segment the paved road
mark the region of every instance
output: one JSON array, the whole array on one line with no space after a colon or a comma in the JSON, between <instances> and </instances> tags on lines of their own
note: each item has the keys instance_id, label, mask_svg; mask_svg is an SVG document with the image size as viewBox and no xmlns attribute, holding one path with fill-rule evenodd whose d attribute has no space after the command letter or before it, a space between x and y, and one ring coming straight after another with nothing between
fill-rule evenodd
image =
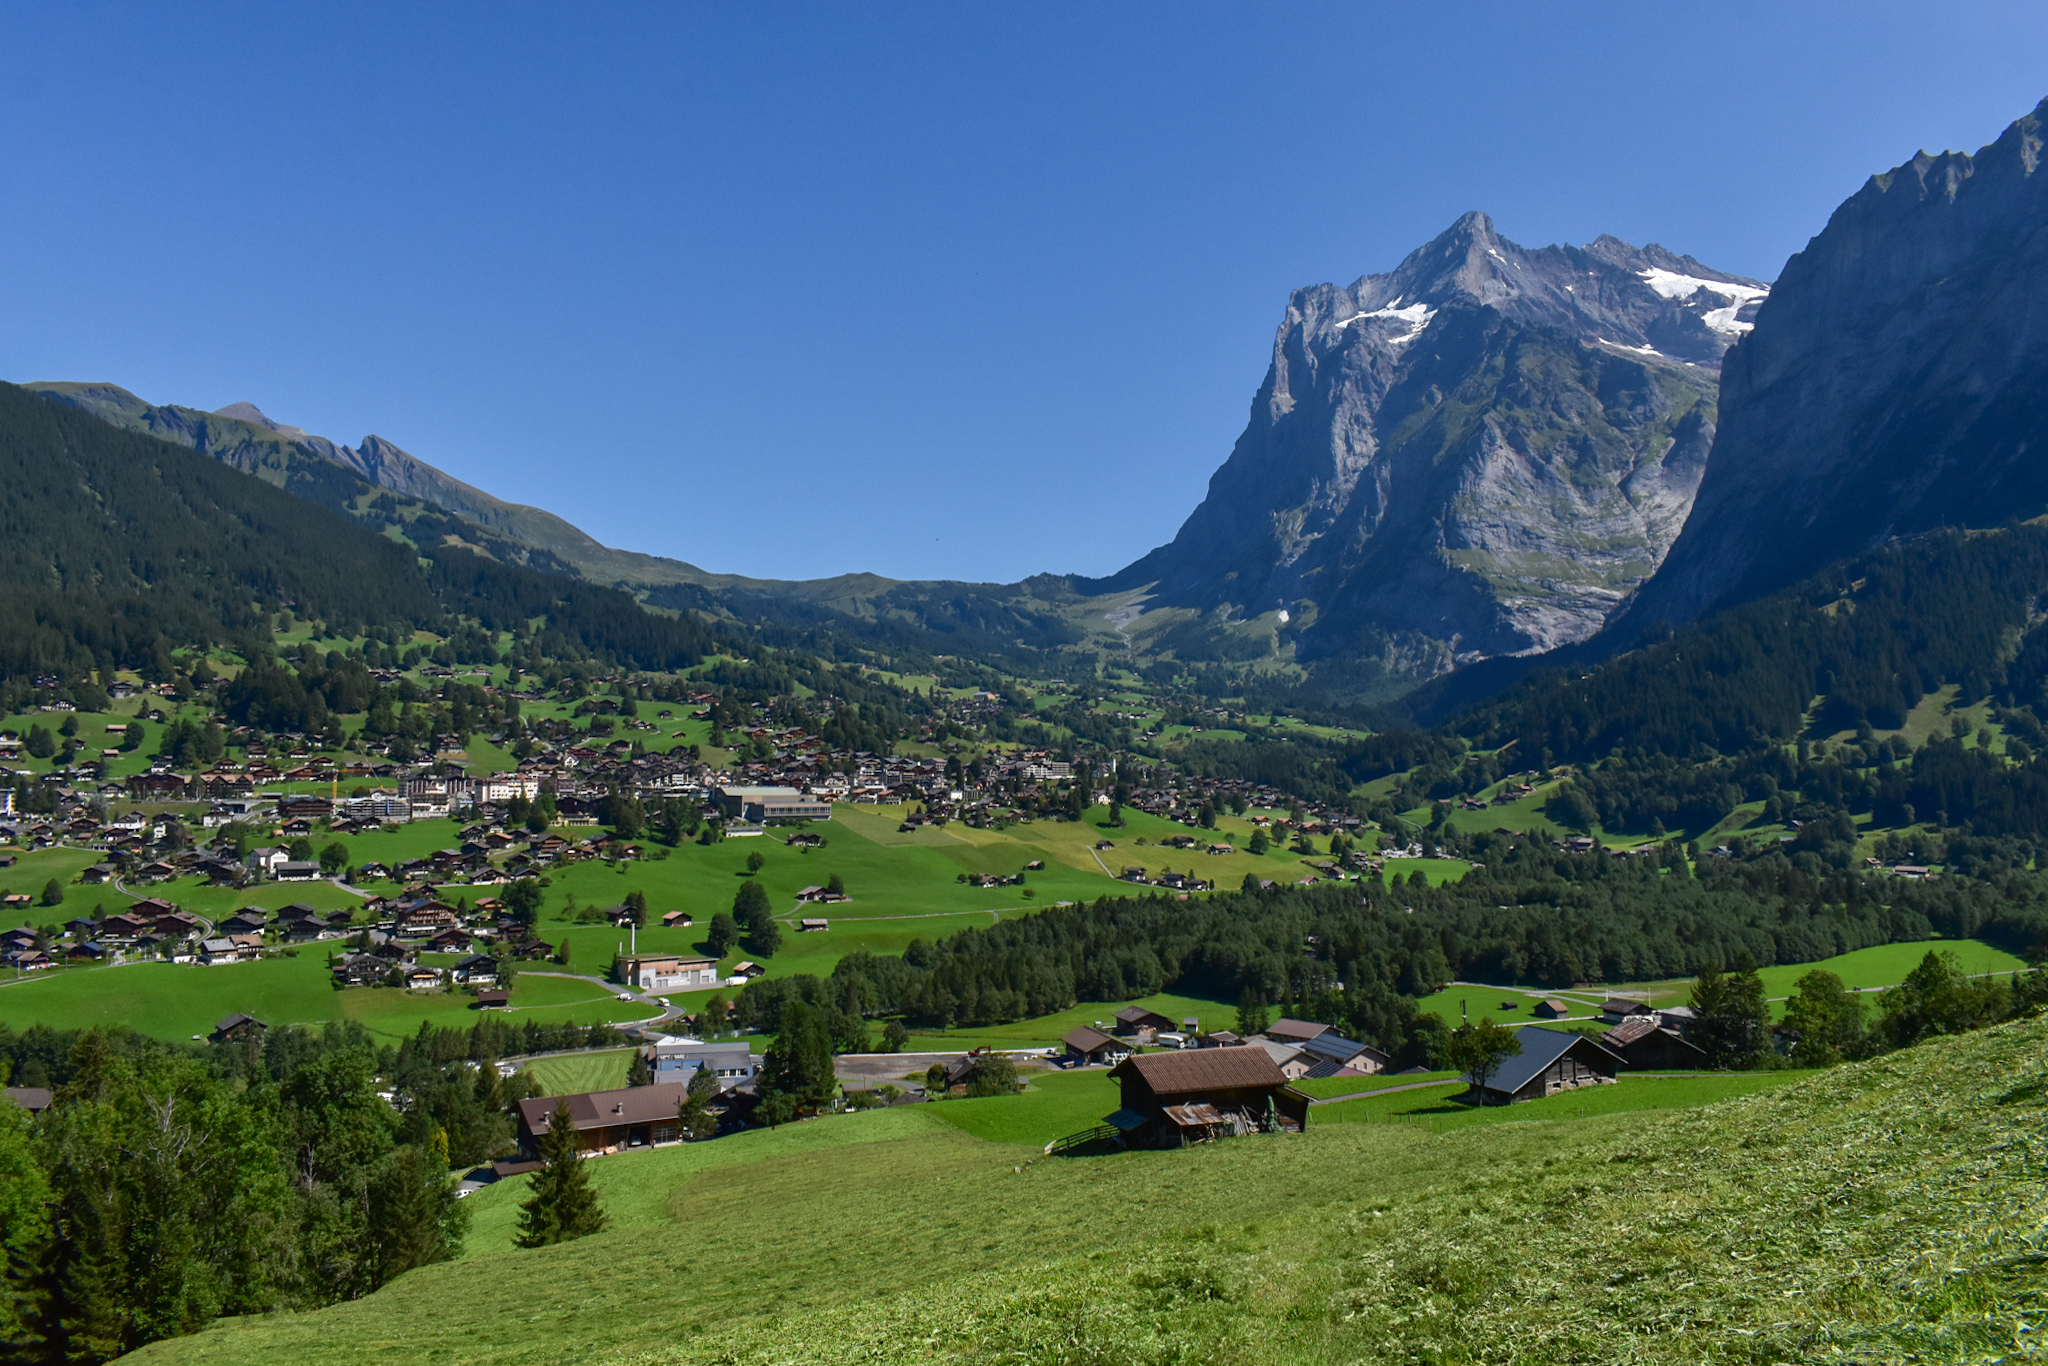
<instances>
[{"instance_id":1,"label":"paved road","mask_svg":"<svg viewBox=\"0 0 2048 1366\"><path fill-rule=\"evenodd\" d=\"M681 1007L666 1005L654 995L647 993L627 993L631 1001L656 1007L663 1012L656 1018L617 1025L624 1033L640 1033L683 1016L686 1012ZM593 976L568 972L534 969L521 969L519 974L582 981L600 988L616 999L620 994L618 985Z\"/></svg>"}]
</instances>

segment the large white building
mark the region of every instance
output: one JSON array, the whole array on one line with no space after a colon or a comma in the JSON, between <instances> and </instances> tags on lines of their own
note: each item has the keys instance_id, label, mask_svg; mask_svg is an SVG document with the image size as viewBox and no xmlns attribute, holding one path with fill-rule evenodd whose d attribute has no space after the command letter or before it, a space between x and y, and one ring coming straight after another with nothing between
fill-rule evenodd
<instances>
[{"instance_id":1,"label":"large white building","mask_svg":"<svg viewBox=\"0 0 2048 1366\"><path fill-rule=\"evenodd\" d=\"M777 819L828 820L832 817L829 799L784 786L762 787L722 787L718 789L718 802L728 815L749 821L760 822Z\"/></svg>"}]
</instances>

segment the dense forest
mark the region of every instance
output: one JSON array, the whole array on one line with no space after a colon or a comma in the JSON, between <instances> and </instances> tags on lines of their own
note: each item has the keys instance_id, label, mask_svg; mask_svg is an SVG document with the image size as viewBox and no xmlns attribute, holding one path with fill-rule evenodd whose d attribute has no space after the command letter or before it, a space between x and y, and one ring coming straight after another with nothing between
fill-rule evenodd
<instances>
[{"instance_id":1,"label":"dense forest","mask_svg":"<svg viewBox=\"0 0 2048 1366\"><path fill-rule=\"evenodd\" d=\"M539 1091L526 1073L501 1078L495 1061L502 1054L622 1043L610 1028L492 1021L471 1030L425 1028L396 1047L376 1045L358 1024L273 1028L262 1036L205 1046L164 1044L127 1031L0 1030L0 1081L54 1088L59 1103L34 1122L14 1105L0 1105L0 1238L9 1258L0 1271L0 1357L24 1363L105 1361L163 1337L195 1331L220 1315L308 1308L363 1296L408 1269L456 1255L469 1223L449 1171L501 1156L513 1148L512 1106Z\"/></svg>"},{"instance_id":2,"label":"dense forest","mask_svg":"<svg viewBox=\"0 0 2048 1366\"><path fill-rule=\"evenodd\" d=\"M418 629L455 633L462 617L518 635L532 660L594 660L625 667L668 670L693 666L718 647L710 629L697 619L647 611L625 592L479 554L433 519L409 527L419 546L374 531L331 507L346 488L301 498L181 446L109 425L87 413L14 386L0 384L0 582L7 590L0 612L0 678L48 674L75 679L120 666L168 678L174 648L267 638L274 612L323 621L333 634L405 636ZM337 466L333 477L369 487Z\"/></svg>"},{"instance_id":3,"label":"dense forest","mask_svg":"<svg viewBox=\"0 0 2048 1366\"><path fill-rule=\"evenodd\" d=\"M837 965L829 1001L855 1000L866 1014L903 1014L916 1024L973 1026L1043 1015L1083 1001L1116 1001L1172 990L1230 1000L1245 995L1348 1025L1362 1038L1394 1050L1406 1045L1413 999L1457 979L1559 986L1582 982L1669 979L1750 959L1760 965L1817 960L1871 945L1943 936L1984 937L2037 957L2048 952L2048 889L2023 871L1913 883L1848 871L1812 872L1776 851L1751 859L1707 857L1693 867L1675 842L1636 859L1562 852L1545 842L1489 835L1474 843L1483 864L1461 881L1433 888L1413 878L1256 890L1193 901L1157 896L1054 909L929 943L916 941L900 956L853 955Z\"/></svg>"}]
</instances>

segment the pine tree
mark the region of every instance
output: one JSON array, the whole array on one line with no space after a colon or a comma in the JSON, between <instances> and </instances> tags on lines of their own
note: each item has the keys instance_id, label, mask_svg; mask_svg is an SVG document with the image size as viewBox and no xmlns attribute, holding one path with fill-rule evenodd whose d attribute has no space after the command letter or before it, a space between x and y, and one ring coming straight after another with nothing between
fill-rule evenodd
<instances>
[{"instance_id":1,"label":"pine tree","mask_svg":"<svg viewBox=\"0 0 2048 1366\"><path fill-rule=\"evenodd\" d=\"M583 1168L571 1114L565 1100L558 1105L540 1145L544 1166L531 1177L529 1198L522 1204L516 1243L522 1247L538 1247L568 1241L601 1231L609 1223Z\"/></svg>"}]
</instances>

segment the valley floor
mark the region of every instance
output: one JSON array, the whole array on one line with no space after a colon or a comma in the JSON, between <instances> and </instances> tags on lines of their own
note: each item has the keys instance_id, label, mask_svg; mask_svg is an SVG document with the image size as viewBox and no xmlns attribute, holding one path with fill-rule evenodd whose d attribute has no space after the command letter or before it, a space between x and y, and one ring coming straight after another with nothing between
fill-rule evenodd
<instances>
[{"instance_id":1,"label":"valley floor","mask_svg":"<svg viewBox=\"0 0 2048 1366\"><path fill-rule=\"evenodd\" d=\"M615 1226L599 1236L537 1252L507 1246L521 1182L480 1193L467 1256L409 1274L370 1298L313 1314L234 1321L136 1354L145 1363L351 1363L371 1356L467 1365L620 1361L656 1366L717 1362L1353 1362L1683 1363L2019 1359L2041 1351L2033 1326L2048 1307L2048 1234L2038 1135L2048 1114L2048 1023L2030 1022L1951 1039L1696 1108L1547 1119L1537 1108L1445 1132L1419 1123L1312 1123L1307 1135L1234 1140L1179 1152L1061 1160L1038 1155L1033 1126L1002 1123L1000 1106L1032 1107L1032 1097L914 1107L829 1119L712 1143L604 1160L593 1169ZM1044 1092L1079 1111L1086 1081L1060 1076ZM1605 1090L1682 1085L1642 1077Z\"/></svg>"}]
</instances>

